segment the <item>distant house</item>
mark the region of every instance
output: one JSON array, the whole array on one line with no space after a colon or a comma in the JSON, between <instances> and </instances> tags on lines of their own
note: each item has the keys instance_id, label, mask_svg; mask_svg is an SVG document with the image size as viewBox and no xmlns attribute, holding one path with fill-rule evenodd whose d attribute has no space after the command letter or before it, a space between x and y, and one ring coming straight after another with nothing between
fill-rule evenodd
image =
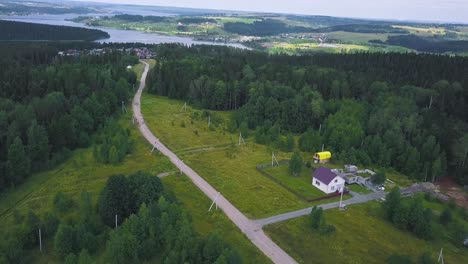
<instances>
[{"instance_id":1,"label":"distant house","mask_svg":"<svg viewBox=\"0 0 468 264\"><path fill-rule=\"evenodd\" d=\"M319 167L313 172L312 179L312 185L319 189L327 194L333 193L338 191L342 188L343 188L345 184L345 180L330 169L328 168L323 167Z\"/></svg>"},{"instance_id":2,"label":"distant house","mask_svg":"<svg viewBox=\"0 0 468 264\"><path fill-rule=\"evenodd\" d=\"M330 161L331 157L332 157L331 152L327 151L321 151L323 152L318 152L314 154L314 162L317 163L326 163Z\"/></svg>"}]
</instances>

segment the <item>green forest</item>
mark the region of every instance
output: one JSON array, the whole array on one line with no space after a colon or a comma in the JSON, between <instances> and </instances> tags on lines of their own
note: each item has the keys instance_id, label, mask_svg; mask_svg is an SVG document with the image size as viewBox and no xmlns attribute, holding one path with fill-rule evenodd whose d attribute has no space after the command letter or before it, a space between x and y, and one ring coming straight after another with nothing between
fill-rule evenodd
<instances>
[{"instance_id":1,"label":"green forest","mask_svg":"<svg viewBox=\"0 0 468 264\"><path fill-rule=\"evenodd\" d=\"M26 254L30 249L38 250L39 241L38 230L41 229L41 242L48 245L48 251L53 253L62 263L72 264L81 263L92 263L99 258L104 263L140 263L146 261L154 261L167 264L192 263L217 263L238 264L243 262L238 252L225 242L216 234L212 233L202 238L194 230L188 215L171 192L167 191L158 177L142 172L138 172L128 176L120 175L110 176L100 193L97 205L94 205L92 195L84 190L77 200L72 199L69 194L57 193L52 200L52 209L40 215L31 210L25 214L14 213L15 225L4 234L0 243L0 263L30 263L35 260L30 254Z\"/></svg>"},{"instance_id":2,"label":"green forest","mask_svg":"<svg viewBox=\"0 0 468 264\"><path fill-rule=\"evenodd\" d=\"M459 183L468 184L468 165L466 161L468 148L468 110L466 102L468 98L468 58L438 55L389 53L321 54L298 56L275 55L229 48L200 46L189 48L176 45L158 46L159 63L149 74L149 92L184 100L201 108L216 110L236 110L228 129L232 131L248 128L255 131L254 139L259 143L274 144L290 133L300 134L299 148L304 151L318 151L323 143L342 162L393 168L418 181L433 181L443 176L453 175Z\"/></svg>"},{"instance_id":3,"label":"green forest","mask_svg":"<svg viewBox=\"0 0 468 264\"><path fill-rule=\"evenodd\" d=\"M79 40L84 41L91 41L108 38L110 37L108 33L100 30L80 27L61 26L30 23L20 22L14 21L0 20L0 29L2 33L0 36L0 41L52 41L56 40L67 41L75 41Z\"/></svg>"},{"instance_id":4,"label":"green forest","mask_svg":"<svg viewBox=\"0 0 468 264\"><path fill-rule=\"evenodd\" d=\"M137 58L115 51L99 56L57 57L57 48L47 45L11 44L0 47L0 99L0 190L20 184L32 173L50 168L64 160L73 149L89 146L93 141L93 133L108 125L110 119L121 111L121 103L129 101L136 79L135 73L126 71L126 65L137 63ZM115 144L120 152L128 152L116 135ZM108 154L102 154L104 162L108 162ZM120 132L114 129L114 133L126 135L126 131ZM122 154L114 158L119 160Z\"/></svg>"}]
</instances>

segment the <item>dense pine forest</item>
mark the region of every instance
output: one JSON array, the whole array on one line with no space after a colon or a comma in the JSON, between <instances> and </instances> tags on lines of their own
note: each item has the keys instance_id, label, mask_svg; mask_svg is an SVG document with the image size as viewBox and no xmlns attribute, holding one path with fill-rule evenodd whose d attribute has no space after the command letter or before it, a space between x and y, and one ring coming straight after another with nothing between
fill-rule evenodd
<instances>
[{"instance_id":1,"label":"dense pine forest","mask_svg":"<svg viewBox=\"0 0 468 264\"><path fill-rule=\"evenodd\" d=\"M198 47L188 48L176 45L167 45L158 47L159 63L149 75L150 92L188 101L196 106L216 110L237 110L229 126L230 130L249 128L255 130L255 141L266 144L274 143L290 133L300 134L299 148L304 151L318 151L322 144L335 153L335 157L345 162L394 168L419 181L432 181L446 175L453 175L459 183L468 184L468 165L466 161L468 148L468 58L423 54L389 54L368 53L346 54L321 54L300 56L272 55L223 47Z\"/></svg>"},{"instance_id":2,"label":"dense pine forest","mask_svg":"<svg viewBox=\"0 0 468 264\"><path fill-rule=\"evenodd\" d=\"M66 40L68 41L72 40L93 41L99 39L104 39L110 37L108 33L100 30L78 27L60 26L30 23L12 21L0 20L0 30L2 34L0 34L0 41L32 41L34 40L39 41L48 40L46 41L55 40Z\"/></svg>"},{"instance_id":3,"label":"dense pine forest","mask_svg":"<svg viewBox=\"0 0 468 264\"><path fill-rule=\"evenodd\" d=\"M75 148L88 146L92 141L93 133L108 123L112 116L120 112L121 102L126 102L130 98L133 86L136 82L136 74L126 71L126 66L137 62L136 57L113 51L100 56L62 57L57 56L58 49L50 45L29 45L11 44L0 47L0 107L0 190L6 187L20 184L32 173L49 168L67 158L69 152Z\"/></svg>"}]
</instances>

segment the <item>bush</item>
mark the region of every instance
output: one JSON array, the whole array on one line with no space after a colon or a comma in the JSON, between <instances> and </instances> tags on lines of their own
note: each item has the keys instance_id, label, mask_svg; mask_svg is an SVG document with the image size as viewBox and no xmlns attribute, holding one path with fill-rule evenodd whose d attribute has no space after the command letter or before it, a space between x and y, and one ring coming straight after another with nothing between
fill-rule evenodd
<instances>
[{"instance_id":1,"label":"bush","mask_svg":"<svg viewBox=\"0 0 468 264\"><path fill-rule=\"evenodd\" d=\"M386 178L385 172L384 171L380 171L378 172L373 175L372 174L371 180L373 183L379 185L379 184L383 184L385 182Z\"/></svg>"},{"instance_id":2,"label":"bush","mask_svg":"<svg viewBox=\"0 0 468 264\"><path fill-rule=\"evenodd\" d=\"M54 239L54 249L56 254L61 257L64 258L69 254L74 252L76 245L75 236L76 238L75 230L71 226L64 224L60 224L60 225Z\"/></svg>"},{"instance_id":3,"label":"bush","mask_svg":"<svg viewBox=\"0 0 468 264\"><path fill-rule=\"evenodd\" d=\"M288 168L291 175L296 176L300 174L302 170L303 162L303 160L299 152L294 152L291 157L290 161L289 162L289 166Z\"/></svg>"},{"instance_id":4,"label":"bush","mask_svg":"<svg viewBox=\"0 0 468 264\"><path fill-rule=\"evenodd\" d=\"M63 213L68 211L73 208L74 204L73 200L69 197L67 197L64 193L60 192L58 192L55 196L53 202L54 209L55 209L59 212Z\"/></svg>"},{"instance_id":5,"label":"bush","mask_svg":"<svg viewBox=\"0 0 468 264\"><path fill-rule=\"evenodd\" d=\"M441 224L446 225L451 222L453 217L450 209L446 208L441 214L439 219Z\"/></svg>"},{"instance_id":6,"label":"bush","mask_svg":"<svg viewBox=\"0 0 468 264\"><path fill-rule=\"evenodd\" d=\"M413 263L410 257L406 255L392 255L388 257L386 261L387 264L411 264Z\"/></svg>"}]
</instances>

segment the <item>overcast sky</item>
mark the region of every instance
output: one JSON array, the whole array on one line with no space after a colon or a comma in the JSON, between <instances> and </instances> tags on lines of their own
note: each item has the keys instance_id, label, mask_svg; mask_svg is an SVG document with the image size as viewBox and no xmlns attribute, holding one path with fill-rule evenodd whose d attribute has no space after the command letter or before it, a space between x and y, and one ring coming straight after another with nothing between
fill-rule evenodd
<instances>
[{"instance_id":1,"label":"overcast sky","mask_svg":"<svg viewBox=\"0 0 468 264\"><path fill-rule=\"evenodd\" d=\"M130 0L88 0L86 1L101 2L155 5L186 7L218 9L272 12L335 16L350 17L388 19L430 21L461 22L468 23L468 0L283 0L279 1L273 0L138 0L134 1Z\"/></svg>"}]
</instances>

